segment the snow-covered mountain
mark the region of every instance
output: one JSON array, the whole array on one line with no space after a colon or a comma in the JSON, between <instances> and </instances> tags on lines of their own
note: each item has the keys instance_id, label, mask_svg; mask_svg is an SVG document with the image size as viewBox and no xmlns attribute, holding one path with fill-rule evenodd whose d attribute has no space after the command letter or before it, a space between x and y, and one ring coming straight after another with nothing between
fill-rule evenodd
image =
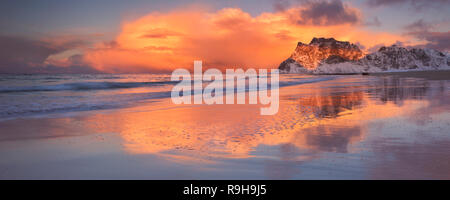
<instances>
[{"instance_id":1,"label":"snow-covered mountain","mask_svg":"<svg viewBox=\"0 0 450 200\"><path fill-rule=\"evenodd\" d=\"M279 68L281 70L289 71L291 70L290 66L293 65L294 69L296 64L301 64L299 65L309 70L316 69L322 60L329 60L329 62L335 62L334 59L341 61L354 60L361 58L363 54L357 46L348 42L344 42L338 41L333 38L313 38L309 44L306 44L299 42L295 50L290 57L281 64ZM327 58L335 58L330 60Z\"/></svg>"},{"instance_id":2,"label":"snow-covered mountain","mask_svg":"<svg viewBox=\"0 0 450 200\"><path fill-rule=\"evenodd\" d=\"M420 49L416 48L408 49L394 45L387 47L382 47L376 52L364 56L357 46L348 42L337 41L332 38L314 38L308 46L300 42L293 54L286 60L280 64L279 68L281 72L288 73L307 73L318 74L341 73L355 73L372 72L395 71L426 70L431 70L450 69L450 59L449 55L432 49Z\"/></svg>"}]
</instances>

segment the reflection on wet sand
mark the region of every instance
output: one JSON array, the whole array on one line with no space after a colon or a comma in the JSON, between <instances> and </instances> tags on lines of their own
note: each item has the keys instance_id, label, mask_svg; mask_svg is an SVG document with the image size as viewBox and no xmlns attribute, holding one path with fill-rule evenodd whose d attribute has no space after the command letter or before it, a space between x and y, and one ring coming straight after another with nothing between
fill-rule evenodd
<instances>
[{"instance_id":1,"label":"reflection on wet sand","mask_svg":"<svg viewBox=\"0 0 450 200\"><path fill-rule=\"evenodd\" d=\"M338 117L340 113L349 110L355 109L361 105L363 101L363 92L350 92L344 93L336 93L331 95L329 94L324 94L308 97L298 99L300 105L312 108L316 118L334 118Z\"/></svg>"},{"instance_id":2,"label":"reflection on wet sand","mask_svg":"<svg viewBox=\"0 0 450 200\"><path fill-rule=\"evenodd\" d=\"M407 115L417 109L428 106L428 101L417 101L424 98L427 90L426 84L410 87L410 82L402 83L393 78L390 82L383 80L383 87L373 89L369 87L366 92L360 91L332 92L335 91L317 83L317 88L311 89L310 95L296 99L289 98L289 100L282 103L279 114L272 116L259 116L257 106L219 105L177 108L113 116L118 118L122 125L121 134L125 142L126 150L132 153L161 153L178 157L182 155L189 159L193 157L209 160L214 157L229 158L239 158L258 157L254 150L260 145L280 146L280 152L284 145L290 145L296 148L311 150L319 153L325 151L344 153L348 151L348 145L362 140L364 136L364 124L372 120L390 118L402 115ZM300 85L295 87L288 90L302 89ZM380 101L371 98L374 94ZM380 85L375 81L374 85ZM398 106L400 100L402 106Z\"/></svg>"},{"instance_id":3,"label":"reflection on wet sand","mask_svg":"<svg viewBox=\"0 0 450 200\"><path fill-rule=\"evenodd\" d=\"M265 174L271 178L292 178L301 173L301 163L328 157L322 153L330 152L339 153L357 153L362 149L351 148L352 144L356 145L365 139L368 134L374 135L378 133L367 128L373 121L382 120L396 120L403 117L408 117L418 111L437 106L429 104L436 97L444 98L443 90L430 89L430 85L427 80L403 79L392 77L384 77L369 83L367 89L347 87L342 90L327 87L327 85L337 85L332 83L316 84L314 88L310 88L308 94L297 98L287 97L282 99L280 111L276 116L259 116L256 107L244 106L210 106L190 107L151 112L136 113L127 115L121 115L121 120L126 126L121 132L127 152L140 154L157 153L177 161L185 162L189 161L213 163L221 159L238 159L258 158L265 159L264 166ZM308 90L299 85L284 90ZM397 151L389 151L389 145L385 145L383 151L393 155ZM411 148L407 151L414 158L415 147L406 145ZM386 165L393 169L400 166ZM382 138L378 138L385 143L390 143ZM424 157L434 159L432 155ZM258 149L262 146L267 148Z\"/></svg>"},{"instance_id":4,"label":"reflection on wet sand","mask_svg":"<svg viewBox=\"0 0 450 200\"><path fill-rule=\"evenodd\" d=\"M405 78L393 77L382 77L381 79L376 81L372 83L372 87L366 92L370 95L374 97L379 98L380 101L384 103L388 102L392 102L396 104L401 105L404 100L409 100L411 99L416 100L420 100L425 98L429 89L429 81L422 79Z\"/></svg>"},{"instance_id":5,"label":"reflection on wet sand","mask_svg":"<svg viewBox=\"0 0 450 200\"><path fill-rule=\"evenodd\" d=\"M450 169L450 137L447 131L450 127L449 98L449 81L387 76L375 77L348 76L325 82L284 87L280 89L280 109L277 115L269 116L260 116L258 105L223 105L175 106L167 99L142 105L137 107L73 117L51 119L52 124L58 124L62 129L51 128L54 132L74 133L74 126L82 133L119 133L124 150L131 155L157 155L172 162L188 164L220 171L246 162L246 170L260 170L263 178L287 179L298 178L450 178L447 173ZM15 132L13 127L7 132Z\"/></svg>"},{"instance_id":6,"label":"reflection on wet sand","mask_svg":"<svg viewBox=\"0 0 450 200\"><path fill-rule=\"evenodd\" d=\"M326 149L346 152L346 144L361 140L361 132L359 127L354 127L350 118L358 116L338 117L341 112L349 114L354 105L362 103L362 93L350 93L345 94L323 97L317 96L287 103L281 109L278 115L272 116L262 116L258 114L258 107L242 106L205 106L163 110L149 113L144 112L118 116L123 126L121 135L124 139L126 148L130 153L161 153L167 155L185 156L205 159L211 161L213 157L226 158L241 158L258 157L254 149L261 145L277 146L290 145L296 148L318 151ZM332 116L332 120L325 119ZM340 131L344 134L336 134ZM314 103L313 99L319 100Z\"/></svg>"}]
</instances>

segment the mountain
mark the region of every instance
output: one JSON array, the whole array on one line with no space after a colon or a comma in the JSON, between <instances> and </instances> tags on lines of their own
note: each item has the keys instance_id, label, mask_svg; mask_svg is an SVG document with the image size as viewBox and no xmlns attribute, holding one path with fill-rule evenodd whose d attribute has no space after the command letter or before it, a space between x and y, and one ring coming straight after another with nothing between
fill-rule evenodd
<instances>
[{"instance_id":1,"label":"mountain","mask_svg":"<svg viewBox=\"0 0 450 200\"><path fill-rule=\"evenodd\" d=\"M355 45L348 42L337 41L333 38L313 38L309 44L306 44L299 42L295 50L290 57L286 60L280 65L279 69L283 71L289 71L294 70L307 71L312 70L318 67L324 59L327 63L331 63L342 62L352 60L357 60L361 58L363 54L359 48ZM295 69L299 66L306 69Z\"/></svg>"},{"instance_id":2,"label":"mountain","mask_svg":"<svg viewBox=\"0 0 450 200\"><path fill-rule=\"evenodd\" d=\"M359 64L369 66L377 67L384 71L388 70L392 70L407 69L405 70L414 69L426 68L433 69L437 69L443 66L447 66L450 64L450 60L448 58L444 53L431 49L423 49L413 48L409 50L403 47L393 45L389 47L381 47L378 52L366 55L363 59L359 60Z\"/></svg>"},{"instance_id":3,"label":"mountain","mask_svg":"<svg viewBox=\"0 0 450 200\"><path fill-rule=\"evenodd\" d=\"M289 58L281 63L279 67L280 71L286 73L308 73L317 74L340 73L354 73L371 72L394 71L419 70L429 70L450 69L450 59L449 55L432 49L420 49L416 48L408 49L394 45L387 47L382 47L376 52L364 56L357 46L348 42L337 41L333 38L315 38L307 45L299 42L294 52Z\"/></svg>"}]
</instances>

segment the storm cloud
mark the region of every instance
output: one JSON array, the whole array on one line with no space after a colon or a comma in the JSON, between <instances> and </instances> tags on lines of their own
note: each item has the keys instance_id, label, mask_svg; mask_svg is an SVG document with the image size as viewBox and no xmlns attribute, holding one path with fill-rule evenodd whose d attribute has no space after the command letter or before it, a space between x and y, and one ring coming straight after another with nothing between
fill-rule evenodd
<instances>
[{"instance_id":1,"label":"storm cloud","mask_svg":"<svg viewBox=\"0 0 450 200\"><path fill-rule=\"evenodd\" d=\"M79 63L74 62L74 64L68 67L63 67L44 63L50 55L56 54L72 48L78 46L80 41L70 41L58 44L46 41L16 36L0 35L0 73L65 73L92 72L95 70L89 70L89 67L83 66ZM70 61L76 61L80 59L75 56L69 58Z\"/></svg>"},{"instance_id":2,"label":"storm cloud","mask_svg":"<svg viewBox=\"0 0 450 200\"><path fill-rule=\"evenodd\" d=\"M314 25L325 26L329 25L350 24L354 24L360 22L360 17L357 10L348 6L339 0L330 0L332 1L324 0L317 1L305 1L300 7L295 10L293 18L297 24L306 25Z\"/></svg>"},{"instance_id":3,"label":"storm cloud","mask_svg":"<svg viewBox=\"0 0 450 200\"><path fill-rule=\"evenodd\" d=\"M412 23L405 26L403 27L408 31L426 31L434 27L433 26L431 23L426 22L422 19L420 19Z\"/></svg>"},{"instance_id":4,"label":"storm cloud","mask_svg":"<svg viewBox=\"0 0 450 200\"><path fill-rule=\"evenodd\" d=\"M428 43L423 45L419 45L416 47L429 48L430 48L443 51L450 51L450 31L444 32L423 31L418 31L420 32L414 32L408 33L420 39L427 41Z\"/></svg>"},{"instance_id":5,"label":"storm cloud","mask_svg":"<svg viewBox=\"0 0 450 200\"><path fill-rule=\"evenodd\" d=\"M417 45L414 47L425 48L430 48L443 51L450 51L450 31L444 31L442 32L433 30L435 27L434 23L428 22L422 19L413 22L405 26L404 25L405 35L409 35L426 42L426 44Z\"/></svg>"},{"instance_id":6,"label":"storm cloud","mask_svg":"<svg viewBox=\"0 0 450 200\"><path fill-rule=\"evenodd\" d=\"M367 5L374 7L385 6L402 5L406 5L414 7L412 8L420 9L433 7L437 7L450 4L450 0L432 0L428 1L422 0L367 0Z\"/></svg>"}]
</instances>

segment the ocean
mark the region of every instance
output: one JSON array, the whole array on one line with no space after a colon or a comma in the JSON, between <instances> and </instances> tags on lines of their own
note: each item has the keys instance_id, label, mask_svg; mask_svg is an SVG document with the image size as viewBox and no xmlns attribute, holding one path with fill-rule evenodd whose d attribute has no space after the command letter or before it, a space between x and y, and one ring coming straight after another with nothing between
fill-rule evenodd
<instances>
[{"instance_id":1,"label":"ocean","mask_svg":"<svg viewBox=\"0 0 450 200\"><path fill-rule=\"evenodd\" d=\"M171 81L171 74L81 74L79 75L0 75L0 120L4 120L23 117L34 116L44 116L48 114L61 113L68 113L82 111L110 109L118 108L136 105L142 102L146 102L163 98L170 98L172 88L179 81ZM280 83L280 87L329 80L335 78L331 76L325 77L320 77L300 75L283 75Z\"/></svg>"},{"instance_id":2,"label":"ocean","mask_svg":"<svg viewBox=\"0 0 450 200\"><path fill-rule=\"evenodd\" d=\"M449 179L450 159L450 77L448 71L439 72L391 73L368 75L325 75L321 76L290 74L280 74L280 105L277 115L260 115L260 105L239 104L231 105L175 105L170 98L170 91L177 82L170 81L170 75L151 74L41 75L0 75L0 179Z\"/></svg>"}]
</instances>

